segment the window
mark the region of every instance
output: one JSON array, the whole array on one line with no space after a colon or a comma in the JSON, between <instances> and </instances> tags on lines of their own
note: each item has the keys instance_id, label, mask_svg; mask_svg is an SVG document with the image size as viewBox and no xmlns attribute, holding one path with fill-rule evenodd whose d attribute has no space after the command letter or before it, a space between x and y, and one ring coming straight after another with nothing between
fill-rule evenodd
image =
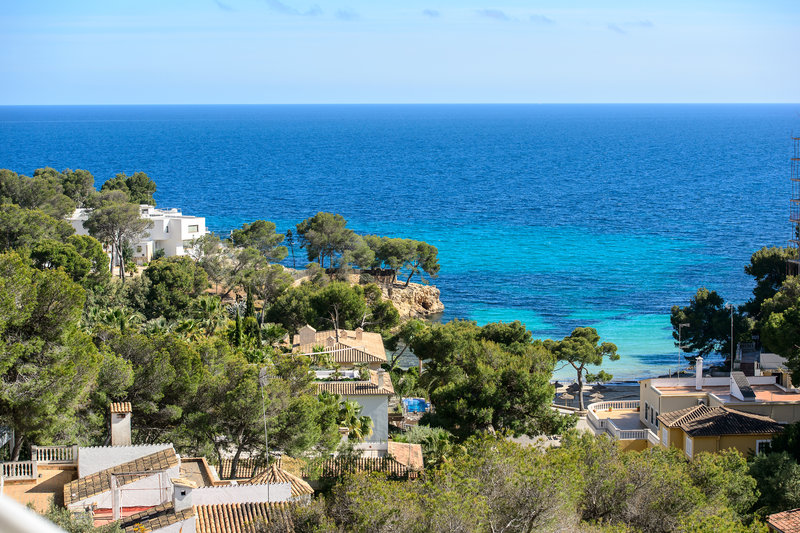
<instances>
[{"instance_id":1,"label":"window","mask_svg":"<svg viewBox=\"0 0 800 533\"><path fill-rule=\"evenodd\" d=\"M668 430L665 426L662 429L662 435L661 439L664 446L668 446Z\"/></svg>"},{"instance_id":2,"label":"window","mask_svg":"<svg viewBox=\"0 0 800 533\"><path fill-rule=\"evenodd\" d=\"M164 231L165 233L169 233L169 227L168 223L165 227Z\"/></svg>"},{"instance_id":3,"label":"window","mask_svg":"<svg viewBox=\"0 0 800 533\"><path fill-rule=\"evenodd\" d=\"M188 228L188 232L191 233L195 233L199 232L199 225L189 225Z\"/></svg>"},{"instance_id":4,"label":"window","mask_svg":"<svg viewBox=\"0 0 800 533\"><path fill-rule=\"evenodd\" d=\"M771 440L756 440L756 454L765 454L771 452Z\"/></svg>"},{"instance_id":5,"label":"window","mask_svg":"<svg viewBox=\"0 0 800 533\"><path fill-rule=\"evenodd\" d=\"M646 403L645 406L645 420L649 420L649 415L650 409L649 404Z\"/></svg>"},{"instance_id":6,"label":"window","mask_svg":"<svg viewBox=\"0 0 800 533\"><path fill-rule=\"evenodd\" d=\"M693 440L689 435L685 435L684 448L686 453L690 458L693 457Z\"/></svg>"},{"instance_id":7,"label":"window","mask_svg":"<svg viewBox=\"0 0 800 533\"><path fill-rule=\"evenodd\" d=\"M139 246L138 245L136 249L137 253L141 253L142 252L142 248L143 247Z\"/></svg>"}]
</instances>

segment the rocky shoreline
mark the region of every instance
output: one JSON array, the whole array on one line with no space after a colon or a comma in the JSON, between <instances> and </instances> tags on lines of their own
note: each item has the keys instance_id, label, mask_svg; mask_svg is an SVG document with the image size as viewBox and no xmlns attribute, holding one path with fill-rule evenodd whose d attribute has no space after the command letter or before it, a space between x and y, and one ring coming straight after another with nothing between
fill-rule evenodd
<instances>
[{"instance_id":1,"label":"rocky shoreline","mask_svg":"<svg viewBox=\"0 0 800 533\"><path fill-rule=\"evenodd\" d=\"M444 310L444 305L440 299L440 293L439 289L431 285L423 285L409 282L408 286L401 284L383 285L381 288L384 297L392 302L400 314L401 318L429 318L434 315L441 314Z\"/></svg>"}]
</instances>

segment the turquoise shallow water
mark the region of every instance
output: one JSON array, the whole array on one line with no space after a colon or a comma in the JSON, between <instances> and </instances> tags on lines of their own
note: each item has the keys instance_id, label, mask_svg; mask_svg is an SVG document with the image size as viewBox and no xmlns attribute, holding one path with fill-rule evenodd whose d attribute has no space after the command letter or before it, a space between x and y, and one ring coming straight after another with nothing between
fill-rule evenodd
<instances>
[{"instance_id":1,"label":"turquoise shallow water","mask_svg":"<svg viewBox=\"0 0 800 533\"><path fill-rule=\"evenodd\" d=\"M185 212L206 216L210 227L223 231L258 218L274 220L282 231L320 210L342 213L356 231L424 239L439 247L442 272L436 282L446 306L444 319L467 318L480 322L520 319L539 337L561 337L580 325L590 325L618 346L623 358L609 367L619 379L665 373L679 362L667 321L670 305L686 302L698 286L709 286L737 304L746 300L753 285L742 269L752 252L763 245L784 245L788 236L789 157L791 132L800 130L797 105L559 105L387 106L192 106L0 107L0 166L28 174L40 166L87 168L101 181L120 171L145 171L158 182L158 205L182 207Z\"/></svg>"}]
</instances>

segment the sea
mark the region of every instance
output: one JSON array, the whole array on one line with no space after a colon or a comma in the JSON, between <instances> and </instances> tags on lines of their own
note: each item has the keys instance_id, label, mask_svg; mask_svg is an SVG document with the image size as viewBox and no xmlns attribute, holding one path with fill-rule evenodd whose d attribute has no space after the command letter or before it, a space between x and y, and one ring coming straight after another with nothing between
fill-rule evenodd
<instances>
[{"instance_id":1,"label":"sea","mask_svg":"<svg viewBox=\"0 0 800 533\"><path fill-rule=\"evenodd\" d=\"M522 321L536 338L562 338L579 326L590 326L619 348L620 359L603 367L621 381L670 373L685 365L671 336L670 307L687 303L699 286L712 289L737 306L749 299L754 282L742 271L751 254L762 246L786 245L790 234L789 215L791 138L800 131L800 105L210 105L198 106L0 106L0 166L29 176L39 167L88 169L98 185L119 172L144 171L156 181L158 206L181 208L185 214L204 216L210 228L221 233L257 219L272 220L282 232L319 211L340 213L355 232L424 240L438 247L441 272L435 281L446 309L440 320ZM568 367L557 374L568 378L575 373ZM301 265L305 263L304 250L295 250Z\"/></svg>"}]
</instances>

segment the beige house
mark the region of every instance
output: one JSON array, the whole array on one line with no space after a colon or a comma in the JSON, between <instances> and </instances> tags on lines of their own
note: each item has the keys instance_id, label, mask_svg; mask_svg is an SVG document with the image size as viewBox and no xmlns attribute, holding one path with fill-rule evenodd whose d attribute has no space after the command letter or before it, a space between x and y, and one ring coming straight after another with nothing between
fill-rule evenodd
<instances>
[{"instance_id":1,"label":"beige house","mask_svg":"<svg viewBox=\"0 0 800 533\"><path fill-rule=\"evenodd\" d=\"M331 361L345 368L350 368L360 364L366 364L371 370L379 370L382 364L387 362L386 352L381 335L377 333L365 332L361 327L354 330L334 330L316 331L313 327L306 325L299 330L298 334L293 337L292 348L293 353L300 355L317 356L324 354L328 355Z\"/></svg>"},{"instance_id":2,"label":"beige house","mask_svg":"<svg viewBox=\"0 0 800 533\"><path fill-rule=\"evenodd\" d=\"M787 386L786 374L778 369L770 375L746 376L742 371L735 371L725 377L703 377L703 359L698 357L696 365L696 376L692 378L653 378L639 381L640 399L635 401L600 402L589 405L587 420L596 433L605 432L618 440L624 449L639 450L662 443L660 416L702 405L711 408L719 407L770 419L777 424L789 424L800 420L800 390Z\"/></svg>"},{"instance_id":3,"label":"beige house","mask_svg":"<svg viewBox=\"0 0 800 533\"><path fill-rule=\"evenodd\" d=\"M660 427L659 436L661 445L681 449L690 458L701 452L715 453L727 449L733 448L744 454L766 452L773 436L782 431L782 426L768 417L750 414L723 407L709 407L705 405L696 406L663 414L658 417Z\"/></svg>"}]
</instances>

